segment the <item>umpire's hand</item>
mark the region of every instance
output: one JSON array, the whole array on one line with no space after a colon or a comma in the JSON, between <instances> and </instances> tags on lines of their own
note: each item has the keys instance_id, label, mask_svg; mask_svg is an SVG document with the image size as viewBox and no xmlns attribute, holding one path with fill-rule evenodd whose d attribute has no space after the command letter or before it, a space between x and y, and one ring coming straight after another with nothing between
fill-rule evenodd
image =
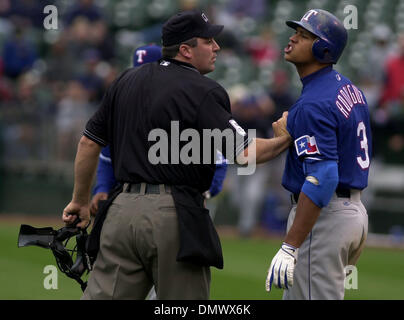
<instances>
[{"instance_id":1,"label":"umpire's hand","mask_svg":"<svg viewBox=\"0 0 404 320\"><path fill-rule=\"evenodd\" d=\"M89 225L90 221L90 214L88 204L84 205L82 205L78 203L71 201L66 207L63 211L62 219L66 225L70 225L71 224L79 217L81 221L77 224L77 227L84 229Z\"/></svg>"},{"instance_id":2,"label":"umpire's hand","mask_svg":"<svg viewBox=\"0 0 404 320\"><path fill-rule=\"evenodd\" d=\"M290 136L288 131L287 130L286 125L287 127L287 122L288 112L283 112L282 117L275 122L272 123L272 127L274 132L274 136L277 137L286 135Z\"/></svg>"}]
</instances>

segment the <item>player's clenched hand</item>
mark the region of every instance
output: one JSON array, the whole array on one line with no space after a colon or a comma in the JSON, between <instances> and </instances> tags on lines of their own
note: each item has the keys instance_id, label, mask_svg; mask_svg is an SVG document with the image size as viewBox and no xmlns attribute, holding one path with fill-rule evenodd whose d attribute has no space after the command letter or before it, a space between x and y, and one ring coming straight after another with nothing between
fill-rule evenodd
<instances>
[{"instance_id":1,"label":"player's clenched hand","mask_svg":"<svg viewBox=\"0 0 404 320\"><path fill-rule=\"evenodd\" d=\"M98 204L100 200L106 200L108 197L108 193L104 192L97 192L99 193L95 194L91 201L90 208L90 212L92 216L95 216L98 210Z\"/></svg>"},{"instance_id":2,"label":"player's clenched hand","mask_svg":"<svg viewBox=\"0 0 404 320\"><path fill-rule=\"evenodd\" d=\"M77 227L82 228L86 228L88 225L90 221L90 214L89 210L88 205L81 205L77 203L73 202L70 202L63 211L62 218L64 223L67 225L71 224L79 217L81 221L77 224Z\"/></svg>"},{"instance_id":3,"label":"player's clenched hand","mask_svg":"<svg viewBox=\"0 0 404 320\"><path fill-rule=\"evenodd\" d=\"M277 137L287 135L289 136L289 133L286 128L288 112L284 112L281 118L277 120L278 121L272 123L272 127L274 132L274 136Z\"/></svg>"},{"instance_id":4,"label":"player's clenched hand","mask_svg":"<svg viewBox=\"0 0 404 320\"><path fill-rule=\"evenodd\" d=\"M287 289L293 285L293 278L294 270L297 259L297 255L298 249L286 243L283 243L280 249L273 259L269 268L267 277L266 282L266 291L270 292L273 284L278 288L282 288Z\"/></svg>"}]
</instances>

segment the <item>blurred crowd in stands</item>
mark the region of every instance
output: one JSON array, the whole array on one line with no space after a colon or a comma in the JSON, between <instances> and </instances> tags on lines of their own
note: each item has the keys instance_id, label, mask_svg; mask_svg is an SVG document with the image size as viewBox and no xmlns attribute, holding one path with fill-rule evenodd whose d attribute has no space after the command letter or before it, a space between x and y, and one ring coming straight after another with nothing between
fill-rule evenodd
<instances>
[{"instance_id":1,"label":"blurred crowd in stands","mask_svg":"<svg viewBox=\"0 0 404 320\"><path fill-rule=\"evenodd\" d=\"M132 54L135 48L148 43L160 44L160 32L162 23L176 11L203 7L212 21L225 25L225 31L217 40L222 49L219 55L216 71L210 75L227 89L232 103L233 114L243 127L257 130L257 136L271 137L271 123L293 104L299 93L301 85L292 80L296 73L291 66L283 61L283 48L289 40L280 41L268 19L276 1L254 0L224 0L220 1L198 0L173 0L169 1L153 0L56 0L52 1L32 0L0 0L0 124L2 157L4 161L18 161L73 162L77 144L87 120L95 112L105 90L121 71L130 66ZM386 25L377 25L372 32L373 49L362 53L365 67L355 71L357 85L364 91L372 111L375 146L375 155L385 162L404 164L404 34L399 36ZM281 158L276 165L259 167L256 175L249 177L238 177L230 169L228 178L239 181L228 185L241 189L231 191L245 217L240 219L240 231L247 236L254 226L259 214L268 207L273 209L282 204L282 196L276 197L283 165ZM43 23L46 16L43 9L47 5L54 5L58 11L57 30L46 30ZM273 176L277 176L277 187L270 185L274 182ZM290 18L298 19L303 12ZM270 188L274 191L268 196ZM257 203L256 208L250 203Z\"/></svg>"}]
</instances>

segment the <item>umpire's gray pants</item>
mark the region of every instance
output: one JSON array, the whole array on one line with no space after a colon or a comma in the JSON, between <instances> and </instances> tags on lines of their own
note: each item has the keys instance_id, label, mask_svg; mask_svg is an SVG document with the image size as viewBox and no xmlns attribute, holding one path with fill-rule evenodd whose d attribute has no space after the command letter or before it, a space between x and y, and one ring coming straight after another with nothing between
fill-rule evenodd
<instances>
[{"instance_id":1,"label":"umpire's gray pants","mask_svg":"<svg viewBox=\"0 0 404 320\"><path fill-rule=\"evenodd\" d=\"M203 300L209 298L210 278L210 268L176 261L177 254L179 247L179 236L177 216L172 195L163 191L159 194L145 194L144 190L139 193L121 193L114 201L109 210L102 229L100 250L98 254L94 268L89 277L88 286L84 293L82 299L145 299L151 288L155 285L158 299L194 299Z\"/></svg>"},{"instance_id":2,"label":"umpire's gray pants","mask_svg":"<svg viewBox=\"0 0 404 320\"><path fill-rule=\"evenodd\" d=\"M312 300L316 299L329 300L340 300L344 298L345 267L349 265L355 265L363 249L368 230L368 217L365 208L360 200L360 191L353 191L350 198L338 198L335 194L328 206L323 208L313 228L299 249L297 263L295 267L293 286L284 292L283 299L299 299ZM288 219L287 232L289 230L294 220L296 212L296 204L294 204Z\"/></svg>"}]
</instances>

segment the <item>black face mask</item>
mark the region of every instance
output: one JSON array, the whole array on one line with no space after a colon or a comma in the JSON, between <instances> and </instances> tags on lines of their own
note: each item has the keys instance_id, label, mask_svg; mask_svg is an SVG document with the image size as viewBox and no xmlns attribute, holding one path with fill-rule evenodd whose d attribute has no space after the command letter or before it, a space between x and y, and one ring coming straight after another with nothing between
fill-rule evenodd
<instances>
[{"instance_id":1,"label":"black face mask","mask_svg":"<svg viewBox=\"0 0 404 320\"><path fill-rule=\"evenodd\" d=\"M83 291L85 290L87 283L82 280L81 277L85 271L91 271L91 265L88 257L86 253L85 246L88 236L86 229L81 229L75 226L81 221L77 219L72 225L56 230L50 227L40 228L36 228L26 224L21 225L18 240L18 247L37 246L48 249L51 249L55 257L59 270L69 277L75 279L80 285ZM68 249L67 244L72 237L76 237L76 246L72 249Z\"/></svg>"}]
</instances>

